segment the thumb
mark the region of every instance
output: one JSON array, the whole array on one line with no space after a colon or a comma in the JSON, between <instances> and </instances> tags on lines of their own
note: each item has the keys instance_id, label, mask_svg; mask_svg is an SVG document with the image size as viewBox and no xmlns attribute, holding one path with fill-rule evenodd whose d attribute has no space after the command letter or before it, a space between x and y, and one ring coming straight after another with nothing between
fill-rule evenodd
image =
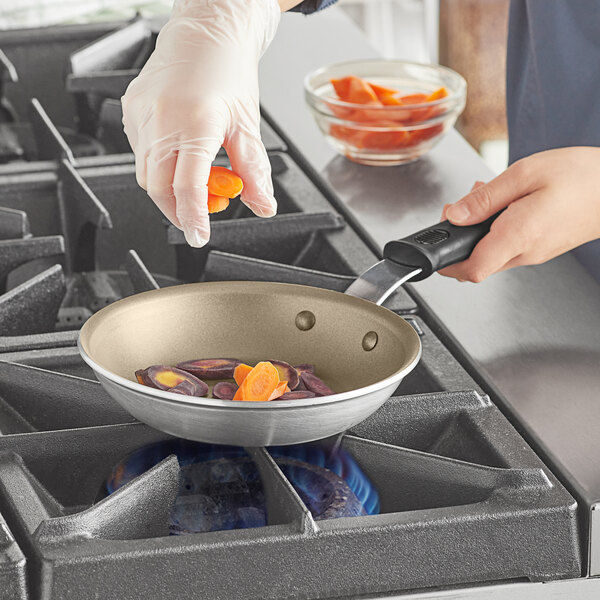
<instances>
[{"instance_id":1,"label":"thumb","mask_svg":"<svg viewBox=\"0 0 600 600\"><path fill-rule=\"evenodd\" d=\"M446 209L446 217L452 223L458 225L469 225L481 222L490 217L516 200L533 191L532 181L522 176L523 170L519 168L519 163L515 163L506 170L488 183L477 182L469 193L457 202Z\"/></svg>"},{"instance_id":2,"label":"thumb","mask_svg":"<svg viewBox=\"0 0 600 600\"><path fill-rule=\"evenodd\" d=\"M238 129L228 138L226 149L233 169L243 180L244 186L241 196L241 201L259 217L270 217L275 215L277 211L277 203L274 197L273 186L271 175L271 165L266 151L258 133L247 129Z\"/></svg>"}]
</instances>

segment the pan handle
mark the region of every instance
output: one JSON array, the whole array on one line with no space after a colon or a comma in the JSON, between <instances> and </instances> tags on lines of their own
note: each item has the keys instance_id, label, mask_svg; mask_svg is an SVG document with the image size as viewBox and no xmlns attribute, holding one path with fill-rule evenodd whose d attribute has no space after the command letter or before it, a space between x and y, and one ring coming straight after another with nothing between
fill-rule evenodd
<instances>
[{"instance_id":1,"label":"pan handle","mask_svg":"<svg viewBox=\"0 0 600 600\"><path fill-rule=\"evenodd\" d=\"M388 242L384 248L384 258L396 263L421 269L420 273L411 277L411 281L419 281L426 278L436 271L445 267L462 261L468 258L477 244L489 231L492 223L502 211L480 223L467 226L456 226L447 221L428 227L418 232L398 240Z\"/></svg>"}]
</instances>

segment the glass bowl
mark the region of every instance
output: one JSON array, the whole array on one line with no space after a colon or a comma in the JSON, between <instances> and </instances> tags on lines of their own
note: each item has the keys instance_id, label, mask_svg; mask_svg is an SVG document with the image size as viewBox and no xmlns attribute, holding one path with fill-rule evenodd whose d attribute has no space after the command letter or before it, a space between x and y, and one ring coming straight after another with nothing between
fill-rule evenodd
<instances>
[{"instance_id":1,"label":"glass bowl","mask_svg":"<svg viewBox=\"0 0 600 600\"><path fill-rule=\"evenodd\" d=\"M365 165L384 166L398 165L414 161L422 156L436 144L454 124L464 108L466 97L466 82L462 76L448 68L435 65L378 59L344 62L321 68L308 74L304 80L305 98L320 129L330 143L337 151L351 160ZM395 89L401 96L422 93L429 95L443 86L447 92L447 97L426 103L376 106L346 102L339 99L330 81L353 75L374 84Z\"/></svg>"}]
</instances>

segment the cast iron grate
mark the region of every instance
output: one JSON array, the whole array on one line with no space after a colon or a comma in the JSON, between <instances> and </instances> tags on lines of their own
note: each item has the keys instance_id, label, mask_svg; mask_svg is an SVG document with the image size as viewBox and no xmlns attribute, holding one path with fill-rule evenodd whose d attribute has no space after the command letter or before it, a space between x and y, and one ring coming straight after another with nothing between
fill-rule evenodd
<instances>
[{"instance_id":1,"label":"cast iron grate","mask_svg":"<svg viewBox=\"0 0 600 600\"><path fill-rule=\"evenodd\" d=\"M176 598L193 589L198 598L235 598L243 592L245 598L314 598L372 593L523 577L534 581L579 576L580 570L574 502L488 399L474 392L449 392L394 398L363 427L341 437L341 447L351 455L378 491L382 514L316 521L265 448L245 449L260 471L267 500L268 518L266 527L168 537L168 516L180 483L177 459L169 457L105 499L96 498L115 464L135 449L170 438L139 423L0 437L0 491L3 514L27 556L30 586L40 596L92 598L99 593L122 598L137 596ZM430 448L452 448L449 438L477 437L483 452L470 455L471 462L424 451L412 428L427 422ZM388 438L406 441L406 448L379 441ZM457 419L457 415L468 415L468 421ZM490 456L495 466L485 465Z\"/></svg>"},{"instance_id":2,"label":"cast iron grate","mask_svg":"<svg viewBox=\"0 0 600 600\"><path fill-rule=\"evenodd\" d=\"M12 349L31 340L17 339L37 333L53 336L58 345L68 338L55 336L64 331L75 332L91 314L109 303L148 287L135 287L130 271L136 266L131 262L123 269L130 248L134 247L158 286L183 282L231 278L236 271L240 279L292 281L340 290L355 276L377 260L338 214L333 213L325 198L287 155L273 151L270 155L280 214L271 219L257 219L240 201L213 220L211 243L204 249L192 249L185 244L179 230L167 226L163 216L136 183L133 163L129 159L113 164L91 158L77 167L64 158L55 169L0 177L0 192L7 220L3 237L14 234L18 238L0 240L0 283L4 277L4 296L0 297L0 322L8 324L1 329L0 349ZM386 305L405 314L416 310L416 305L404 290L399 290ZM216 252L227 249L228 259ZM223 276L218 273L218 264L224 267ZM37 342L48 345L47 337ZM228 164L224 157L218 164Z\"/></svg>"}]
</instances>

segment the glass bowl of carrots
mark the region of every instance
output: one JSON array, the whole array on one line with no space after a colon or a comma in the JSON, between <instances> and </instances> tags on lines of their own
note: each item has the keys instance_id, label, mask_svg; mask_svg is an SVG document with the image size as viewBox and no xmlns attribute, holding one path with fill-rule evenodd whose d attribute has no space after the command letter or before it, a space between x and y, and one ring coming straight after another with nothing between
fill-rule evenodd
<instances>
[{"instance_id":1,"label":"glass bowl of carrots","mask_svg":"<svg viewBox=\"0 0 600 600\"><path fill-rule=\"evenodd\" d=\"M305 98L321 131L336 150L351 160L365 165L388 166L411 162L421 157L435 145L453 125L464 108L466 99L466 82L461 75L443 66L380 59L346 62L321 68L308 74L304 79Z\"/></svg>"}]
</instances>

